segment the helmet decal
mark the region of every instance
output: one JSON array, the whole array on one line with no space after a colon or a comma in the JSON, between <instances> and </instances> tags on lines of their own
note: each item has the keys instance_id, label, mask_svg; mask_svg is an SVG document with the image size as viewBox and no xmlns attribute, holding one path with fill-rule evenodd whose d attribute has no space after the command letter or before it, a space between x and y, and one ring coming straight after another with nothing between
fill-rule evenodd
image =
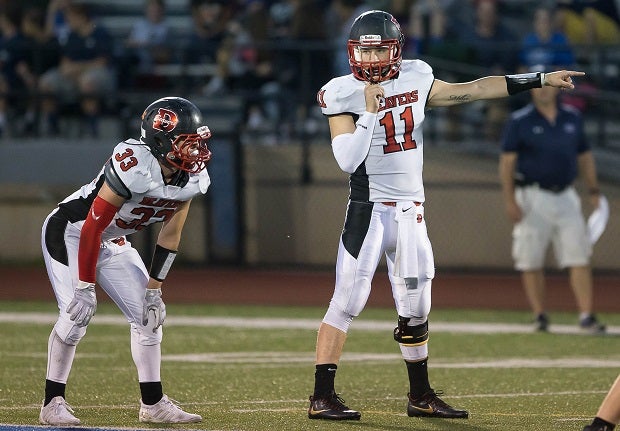
<instances>
[{"instance_id":1,"label":"helmet decal","mask_svg":"<svg viewBox=\"0 0 620 431\"><path fill-rule=\"evenodd\" d=\"M381 35L361 35L359 41L363 44L370 44L381 43L382 40Z\"/></svg>"},{"instance_id":2,"label":"helmet decal","mask_svg":"<svg viewBox=\"0 0 620 431\"><path fill-rule=\"evenodd\" d=\"M176 113L168 109L163 108L159 108L158 112L153 121L153 129L160 130L168 133L174 130L178 123L178 117Z\"/></svg>"},{"instance_id":3,"label":"helmet decal","mask_svg":"<svg viewBox=\"0 0 620 431\"><path fill-rule=\"evenodd\" d=\"M207 142L211 135L209 128L203 124L201 110L189 100L179 97L164 97L153 102L146 108L142 116L141 129L141 141L148 146L152 154L164 165L180 169L190 173L197 173L204 169L211 157L211 153L208 147Z\"/></svg>"}]
</instances>

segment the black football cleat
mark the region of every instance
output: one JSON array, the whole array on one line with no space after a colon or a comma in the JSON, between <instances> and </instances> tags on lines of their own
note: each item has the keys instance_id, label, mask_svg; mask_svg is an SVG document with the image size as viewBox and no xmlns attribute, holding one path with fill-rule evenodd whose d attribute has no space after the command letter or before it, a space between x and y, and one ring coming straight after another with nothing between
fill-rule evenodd
<instances>
[{"instance_id":1,"label":"black football cleat","mask_svg":"<svg viewBox=\"0 0 620 431\"><path fill-rule=\"evenodd\" d=\"M322 398L316 398L310 395L310 405L308 411L308 418L313 419L342 420L359 420L361 417L361 413L351 409L344 404L345 401L334 392Z\"/></svg>"},{"instance_id":2,"label":"black football cleat","mask_svg":"<svg viewBox=\"0 0 620 431\"><path fill-rule=\"evenodd\" d=\"M468 418L468 412L465 410L461 410L455 409L446 403L438 397L438 393L431 389L423 395L417 398L414 398L408 393L408 400L407 413L409 417L425 417L448 418Z\"/></svg>"},{"instance_id":3,"label":"black football cleat","mask_svg":"<svg viewBox=\"0 0 620 431\"><path fill-rule=\"evenodd\" d=\"M612 428L606 425L598 425L598 426L590 424L590 425L585 426L583 429L583 431L612 431Z\"/></svg>"}]
</instances>

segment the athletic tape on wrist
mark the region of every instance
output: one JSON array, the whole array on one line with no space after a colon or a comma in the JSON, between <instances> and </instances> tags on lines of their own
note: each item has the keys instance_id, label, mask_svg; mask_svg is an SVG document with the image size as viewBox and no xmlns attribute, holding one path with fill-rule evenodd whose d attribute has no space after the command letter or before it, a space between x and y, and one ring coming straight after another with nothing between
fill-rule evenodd
<instances>
[{"instance_id":1,"label":"athletic tape on wrist","mask_svg":"<svg viewBox=\"0 0 620 431\"><path fill-rule=\"evenodd\" d=\"M541 88L544 84L545 74L541 72L533 72L529 73L510 75L505 75L506 82L509 95L511 95L534 88Z\"/></svg>"},{"instance_id":2,"label":"athletic tape on wrist","mask_svg":"<svg viewBox=\"0 0 620 431\"><path fill-rule=\"evenodd\" d=\"M166 277L169 271L176 256L177 251L169 250L159 245L156 245L152 260L151 267L149 271L149 276L158 281L163 281Z\"/></svg>"}]
</instances>

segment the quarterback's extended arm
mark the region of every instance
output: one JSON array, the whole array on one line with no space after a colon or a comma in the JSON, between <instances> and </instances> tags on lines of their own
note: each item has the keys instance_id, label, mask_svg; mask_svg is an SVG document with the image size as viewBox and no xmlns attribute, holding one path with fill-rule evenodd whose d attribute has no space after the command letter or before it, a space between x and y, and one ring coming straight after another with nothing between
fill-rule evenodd
<instances>
[{"instance_id":1,"label":"quarterback's extended arm","mask_svg":"<svg viewBox=\"0 0 620 431\"><path fill-rule=\"evenodd\" d=\"M563 70L547 73L531 73L501 76L489 76L465 83L448 83L435 78L427 103L428 107L450 106L480 100L501 98L534 88L540 88L544 85L565 89L574 89L572 77L585 75L584 72Z\"/></svg>"}]
</instances>

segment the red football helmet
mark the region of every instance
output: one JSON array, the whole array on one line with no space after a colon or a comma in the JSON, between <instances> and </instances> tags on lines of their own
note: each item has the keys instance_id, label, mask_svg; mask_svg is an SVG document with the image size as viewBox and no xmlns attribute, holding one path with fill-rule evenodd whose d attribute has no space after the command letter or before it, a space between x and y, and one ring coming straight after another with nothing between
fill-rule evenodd
<instances>
[{"instance_id":1,"label":"red football helmet","mask_svg":"<svg viewBox=\"0 0 620 431\"><path fill-rule=\"evenodd\" d=\"M348 43L349 62L353 75L358 79L374 83L384 81L393 78L400 69L402 58L402 49L404 42L404 36L396 19L390 14L384 11L373 10L364 13L357 17L351 28ZM370 60L364 59L362 54L364 49L383 48L388 51L388 58L384 60L374 59Z\"/></svg>"},{"instance_id":2,"label":"red football helmet","mask_svg":"<svg viewBox=\"0 0 620 431\"><path fill-rule=\"evenodd\" d=\"M211 152L207 146L207 140L212 136L208 127L202 124L202 115L200 111L191 101L178 97L167 97L155 101L148 106L142 115L141 130L141 141L149 147L153 155L161 162L169 166L177 168L190 173L196 173L202 171L211 157Z\"/></svg>"}]
</instances>

